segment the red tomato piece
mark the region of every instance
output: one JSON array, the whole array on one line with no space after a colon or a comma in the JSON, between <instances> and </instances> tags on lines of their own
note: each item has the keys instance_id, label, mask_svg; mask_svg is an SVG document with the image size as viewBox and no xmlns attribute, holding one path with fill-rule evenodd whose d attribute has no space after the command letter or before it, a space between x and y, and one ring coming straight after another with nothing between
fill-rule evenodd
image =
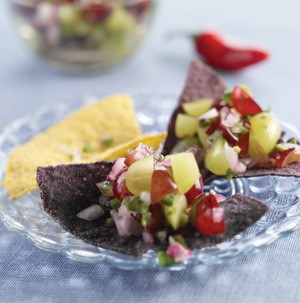
<instances>
[{"instance_id":1,"label":"red tomato piece","mask_svg":"<svg viewBox=\"0 0 300 303\"><path fill-rule=\"evenodd\" d=\"M202 234L211 236L219 234L224 232L226 228L225 224L224 213L224 208L220 207L218 203L215 194L209 193L205 195L203 200L199 204L197 210L197 215L196 219L195 224L196 229Z\"/></svg>"},{"instance_id":2,"label":"red tomato piece","mask_svg":"<svg viewBox=\"0 0 300 303\"><path fill-rule=\"evenodd\" d=\"M150 194L151 198L151 203L153 204L158 202L164 198L164 197L173 192L177 187L171 175L168 170L154 170L153 174L152 175L151 190Z\"/></svg>"},{"instance_id":3,"label":"red tomato piece","mask_svg":"<svg viewBox=\"0 0 300 303\"><path fill-rule=\"evenodd\" d=\"M239 157L244 158L248 157L249 143L249 131L248 133L242 134L240 134L238 138L237 145L238 146L242 149L241 150L239 154Z\"/></svg>"},{"instance_id":4,"label":"red tomato piece","mask_svg":"<svg viewBox=\"0 0 300 303\"><path fill-rule=\"evenodd\" d=\"M83 9L83 14L87 20L94 22L97 22L105 20L111 13L112 12L112 8L110 6L103 4L92 4Z\"/></svg>"},{"instance_id":5,"label":"red tomato piece","mask_svg":"<svg viewBox=\"0 0 300 303\"><path fill-rule=\"evenodd\" d=\"M261 108L254 100L242 87L238 86L237 86L233 89L231 97L233 109L234 107L240 114L245 115L254 115L259 113L263 111L262 110Z\"/></svg>"},{"instance_id":6,"label":"red tomato piece","mask_svg":"<svg viewBox=\"0 0 300 303\"><path fill-rule=\"evenodd\" d=\"M294 152L295 148L289 148L285 150L275 150L270 156L271 160L273 160L272 163L274 160L274 165L277 167L282 167L284 166L284 162L286 162L286 159Z\"/></svg>"},{"instance_id":7,"label":"red tomato piece","mask_svg":"<svg viewBox=\"0 0 300 303\"><path fill-rule=\"evenodd\" d=\"M198 180L196 182L191 188L188 192L185 193L185 196L189 205L193 203L191 202L195 200L195 198L196 198L203 194L203 179L201 175Z\"/></svg>"}]
</instances>

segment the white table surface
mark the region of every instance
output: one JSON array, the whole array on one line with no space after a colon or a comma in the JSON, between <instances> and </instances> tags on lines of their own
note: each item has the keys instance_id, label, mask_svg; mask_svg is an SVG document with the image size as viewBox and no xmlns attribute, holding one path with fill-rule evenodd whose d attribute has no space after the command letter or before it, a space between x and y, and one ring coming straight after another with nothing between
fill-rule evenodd
<instances>
[{"instance_id":1,"label":"white table surface","mask_svg":"<svg viewBox=\"0 0 300 303\"><path fill-rule=\"evenodd\" d=\"M241 83L248 84L264 108L269 106L282 120L287 121L299 127L300 75L300 2L296 0L284 1L275 0L213 1L185 0L186 1L160 0L158 9L151 33L146 42L134 55L117 70L104 74L73 76L53 72L29 52L23 44L16 36L6 1L0 1L0 130L16 119L33 112L40 106L77 100L90 95L102 95L120 92L180 92L186 74L186 70L194 55L190 41L183 39L168 41L164 37L172 29L182 29L192 31L212 26L224 33L241 39L263 45L270 50L272 55L269 61L238 73L222 73L229 87ZM126 271L112 268L106 265L91 265L78 263L58 254L48 253L37 248L25 238L9 231L0 222L0 302L194 302L300 302L300 252L299 248L300 230L255 254L238 257L223 264L209 267L200 266L180 272L168 272L152 270Z\"/></svg>"}]
</instances>

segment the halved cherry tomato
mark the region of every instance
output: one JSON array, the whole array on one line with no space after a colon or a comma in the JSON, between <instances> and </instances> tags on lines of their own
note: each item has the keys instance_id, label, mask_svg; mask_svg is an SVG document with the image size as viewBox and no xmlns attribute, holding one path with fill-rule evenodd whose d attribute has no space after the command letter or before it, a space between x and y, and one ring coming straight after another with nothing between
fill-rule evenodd
<instances>
[{"instance_id":1,"label":"halved cherry tomato","mask_svg":"<svg viewBox=\"0 0 300 303\"><path fill-rule=\"evenodd\" d=\"M209 193L204 196L204 198L198 205L197 210L197 214L195 224L196 229L201 233L205 235L209 235L210 236L219 234L224 232L226 228L225 224L224 213L224 208L220 207L215 195L211 193Z\"/></svg>"}]
</instances>

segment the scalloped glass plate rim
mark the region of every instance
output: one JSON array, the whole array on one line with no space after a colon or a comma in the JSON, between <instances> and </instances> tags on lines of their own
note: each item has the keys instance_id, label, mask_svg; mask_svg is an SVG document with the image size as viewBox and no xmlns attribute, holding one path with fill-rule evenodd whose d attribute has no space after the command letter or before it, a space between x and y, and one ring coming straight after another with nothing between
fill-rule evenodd
<instances>
[{"instance_id":1,"label":"scalloped glass plate rim","mask_svg":"<svg viewBox=\"0 0 300 303\"><path fill-rule=\"evenodd\" d=\"M155 252L150 251L141 257L133 257L91 245L77 238L61 228L56 221L43 211L39 202L38 191L29 193L12 203L2 186L0 196L3 200L0 206L0 216L7 228L28 238L38 247L47 251L61 253L75 260L90 263L106 263L124 269L155 268L159 267ZM279 238L287 235L300 227L300 208L293 213L293 208L297 208L300 197L300 192L297 186L292 191L279 188L280 192L287 196L291 195L296 197L295 201L288 207L278 208L285 216L261 228L263 218L250 228L258 227L258 231L245 237L245 233L240 234L229 240L211 247L194 250L194 258L167 268L171 270L180 270L192 265L203 264L209 265L219 263L231 258L257 250L269 245ZM137 93L133 94L138 118L145 132L156 130L161 131L165 129L170 114L176 101L176 93ZM28 127L32 135L45 129L45 125L34 125L42 115L50 115L49 123L46 127L65 116L69 112L87 102L77 102L72 104L62 103L60 105L43 107L35 113L14 121L0 133L0 145L17 130L24 126ZM36 212L44 217L41 224L47 224L51 222L60 232L61 238L53 238L51 234L44 233L43 229L30 226L24 226L20 217L13 217L8 211L7 206L12 207L14 211L17 211L18 200L25 200L30 203L35 203L33 208L39 207ZM231 194L237 191L249 194L252 182L256 182L257 179L267 181L275 188L278 183L288 179L297 184L299 178L289 177L268 177L237 178L230 182L219 180L209 186L214 188L225 182L231 187ZM300 137L297 128L285 122L281 122L284 130L296 137ZM0 148L0 178L3 178L7 153ZM12 144L19 145L18 138L13 138L17 140ZM67 237L72 243L66 242L63 237ZM153 101L144 103L146 99ZM25 223L31 224L25 218ZM159 109L155 106L159 102ZM22 208L26 204L20 204ZM157 114L153 115L155 110Z\"/></svg>"}]
</instances>

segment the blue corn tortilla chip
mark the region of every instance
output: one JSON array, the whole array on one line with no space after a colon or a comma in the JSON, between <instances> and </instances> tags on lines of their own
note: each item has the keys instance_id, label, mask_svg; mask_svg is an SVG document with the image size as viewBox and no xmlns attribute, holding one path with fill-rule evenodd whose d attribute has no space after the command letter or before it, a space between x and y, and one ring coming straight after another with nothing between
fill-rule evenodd
<instances>
[{"instance_id":1,"label":"blue corn tortilla chip","mask_svg":"<svg viewBox=\"0 0 300 303\"><path fill-rule=\"evenodd\" d=\"M252 168L234 177L243 177L264 176L270 175L281 176L289 176L300 177L300 161L299 161L288 164L287 166L278 168L279 167L259 168Z\"/></svg>"},{"instance_id":2,"label":"blue corn tortilla chip","mask_svg":"<svg viewBox=\"0 0 300 303\"><path fill-rule=\"evenodd\" d=\"M162 150L162 154L168 155L179 140L175 134L175 124L176 118L178 114L183 112L182 105L184 103L193 101L197 99L204 98L212 98L215 102L219 101L222 97L226 88L226 86L221 76L215 71L210 67L202 63L198 60L194 60L191 64L189 68L188 74L185 85L177 106L171 116L168 127L168 135L166 139Z\"/></svg>"},{"instance_id":3,"label":"blue corn tortilla chip","mask_svg":"<svg viewBox=\"0 0 300 303\"><path fill-rule=\"evenodd\" d=\"M64 164L55 166L39 167L37 169L37 182L39 187L44 209L54 217L59 219L63 216L73 218L78 212L92 204L98 203L100 192L96 185L99 182L104 181L111 170L114 162L103 161L89 164Z\"/></svg>"},{"instance_id":4,"label":"blue corn tortilla chip","mask_svg":"<svg viewBox=\"0 0 300 303\"><path fill-rule=\"evenodd\" d=\"M98 203L101 194L95 183L105 180L112 166L112 162L103 162L105 161L91 164L75 164L41 167L37 168L37 182L40 188L40 192L43 203L44 209L58 221L62 227L77 237L91 244L120 253L133 256L141 256L150 249L156 251L167 249L168 243L155 243L152 245L145 244L142 238L132 237L125 239L119 237L116 228L107 226L105 221L109 216L109 211L103 216L93 221L87 221L77 217L77 213L93 204ZM268 210L268 206L262 202L252 197L240 195L235 195L220 203L225 211L226 230L224 234L211 237L201 235L191 226L180 230L184 237L190 248L194 249L214 245L229 239L251 226L265 214Z\"/></svg>"}]
</instances>

